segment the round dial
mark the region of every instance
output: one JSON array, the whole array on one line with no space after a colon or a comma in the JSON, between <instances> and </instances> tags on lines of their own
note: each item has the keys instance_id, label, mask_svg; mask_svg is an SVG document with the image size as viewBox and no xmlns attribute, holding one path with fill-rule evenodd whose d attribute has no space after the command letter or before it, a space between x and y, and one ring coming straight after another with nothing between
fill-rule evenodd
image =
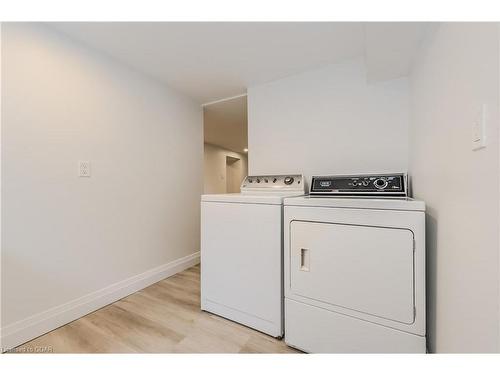
<instances>
[{"instance_id":1,"label":"round dial","mask_svg":"<svg viewBox=\"0 0 500 375\"><path fill-rule=\"evenodd\" d=\"M375 188L376 187L378 189L384 189L388 184L388 182L383 178L379 178L374 181Z\"/></svg>"},{"instance_id":2,"label":"round dial","mask_svg":"<svg viewBox=\"0 0 500 375\"><path fill-rule=\"evenodd\" d=\"M286 185L290 185L294 182L294 178L289 176L287 177L285 177L284 182Z\"/></svg>"}]
</instances>

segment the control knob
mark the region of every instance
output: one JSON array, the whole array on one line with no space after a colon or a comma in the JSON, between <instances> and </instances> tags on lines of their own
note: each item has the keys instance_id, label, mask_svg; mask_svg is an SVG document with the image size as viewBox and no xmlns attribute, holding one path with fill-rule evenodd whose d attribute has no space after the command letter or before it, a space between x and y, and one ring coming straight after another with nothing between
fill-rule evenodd
<instances>
[{"instance_id":1,"label":"control knob","mask_svg":"<svg viewBox=\"0 0 500 375\"><path fill-rule=\"evenodd\" d=\"M286 178L285 176L284 182L286 185L290 185L294 182L294 178L289 176L287 176Z\"/></svg>"},{"instance_id":2,"label":"control knob","mask_svg":"<svg viewBox=\"0 0 500 375\"><path fill-rule=\"evenodd\" d=\"M374 181L375 188L376 187L378 189L385 189L383 188L387 187L388 183L384 178L379 178Z\"/></svg>"}]
</instances>

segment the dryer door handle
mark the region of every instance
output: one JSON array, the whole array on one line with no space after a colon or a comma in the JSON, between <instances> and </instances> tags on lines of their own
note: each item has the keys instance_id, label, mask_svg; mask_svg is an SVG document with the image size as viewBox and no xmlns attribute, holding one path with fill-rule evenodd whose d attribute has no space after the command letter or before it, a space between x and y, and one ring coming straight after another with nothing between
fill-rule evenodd
<instances>
[{"instance_id":1,"label":"dryer door handle","mask_svg":"<svg viewBox=\"0 0 500 375\"><path fill-rule=\"evenodd\" d=\"M302 271L309 272L310 270L310 250L308 249L301 248L300 253L300 270Z\"/></svg>"}]
</instances>

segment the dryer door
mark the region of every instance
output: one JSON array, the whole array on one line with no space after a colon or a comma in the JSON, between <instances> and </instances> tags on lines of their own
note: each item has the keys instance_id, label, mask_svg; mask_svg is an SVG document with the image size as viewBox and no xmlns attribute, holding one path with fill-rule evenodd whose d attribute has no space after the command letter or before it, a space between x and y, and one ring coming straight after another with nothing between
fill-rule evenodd
<instances>
[{"instance_id":1,"label":"dryer door","mask_svg":"<svg viewBox=\"0 0 500 375\"><path fill-rule=\"evenodd\" d=\"M292 293L313 300L331 305L333 310L336 306L408 324L414 322L414 282L413 233L407 229L299 221L292 221L290 229L290 288Z\"/></svg>"}]
</instances>

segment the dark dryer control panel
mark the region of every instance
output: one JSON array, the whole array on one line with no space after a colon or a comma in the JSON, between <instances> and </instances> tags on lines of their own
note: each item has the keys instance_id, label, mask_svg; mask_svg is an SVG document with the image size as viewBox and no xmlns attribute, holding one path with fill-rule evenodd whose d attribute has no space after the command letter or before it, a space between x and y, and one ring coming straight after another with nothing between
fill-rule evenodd
<instances>
[{"instance_id":1,"label":"dark dryer control panel","mask_svg":"<svg viewBox=\"0 0 500 375\"><path fill-rule=\"evenodd\" d=\"M407 197L407 174L385 174L383 175L364 175L342 176L313 176L310 187L310 195L327 196L343 196L347 195L356 196L390 196Z\"/></svg>"}]
</instances>

